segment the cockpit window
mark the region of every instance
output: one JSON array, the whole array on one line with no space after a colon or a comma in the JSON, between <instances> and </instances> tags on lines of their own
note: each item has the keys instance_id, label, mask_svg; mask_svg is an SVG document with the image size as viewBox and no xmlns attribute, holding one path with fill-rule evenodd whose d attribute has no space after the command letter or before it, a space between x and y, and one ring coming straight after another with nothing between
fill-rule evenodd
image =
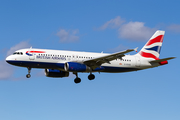
<instances>
[{"instance_id":1,"label":"cockpit window","mask_svg":"<svg viewBox=\"0 0 180 120\"><path fill-rule=\"evenodd\" d=\"M21 52L14 52L13 55L23 55L23 53Z\"/></svg>"}]
</instances>

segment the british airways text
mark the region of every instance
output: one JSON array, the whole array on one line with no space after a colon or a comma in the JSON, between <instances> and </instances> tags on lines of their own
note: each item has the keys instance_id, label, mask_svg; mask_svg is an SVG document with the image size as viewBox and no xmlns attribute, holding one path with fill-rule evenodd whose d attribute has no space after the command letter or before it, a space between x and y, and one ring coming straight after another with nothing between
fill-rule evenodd
<instances>
[{"instance_id":1,"label":"british airways text","mask_svg":"<svg viewBox=\"0 0 180 120\"><path fill-rule=\"evenodd\" d=\"M64 57L59 57L51 56L53 57L47 56L36 56L36 59L47 59L60 60L66 60L66 58Z\"/></svg>"}]
</instances>

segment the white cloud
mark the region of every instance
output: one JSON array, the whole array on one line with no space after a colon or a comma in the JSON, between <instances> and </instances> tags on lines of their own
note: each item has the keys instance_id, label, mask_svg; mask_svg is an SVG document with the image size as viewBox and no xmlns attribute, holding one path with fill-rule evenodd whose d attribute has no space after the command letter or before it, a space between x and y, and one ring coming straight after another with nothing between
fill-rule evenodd
<instances>
[{"instance_id":1,"label":"white cloud","mask_svg":"<svg viewBox=\"0 0 180 120\"><path fill-rule=\"evenodd\" d=\"M156 28L152 28L145 26L145 23L143 22L126 22L119 16L115 17L117 18L112 19L109 21L108 21L98 29L103 30L104 30L108 28L117 29L118 33L118 37L120 38L124 38L129 40L140 41L149 39L153 34L156 30Z\"/></svg>"},{"instance_id":2,"label":"white cloud","mask_svg":"<svg viewBox=\"0 0 180 120\"><path fill-rule=\"evenodd\" d=\"M13 72L13 68L6 63L5 60L1 60L3 61L0 61L0 80L4 80L10 78L11 77Z\"/></svg>"},{"instance_id":3,"label":"white cloud","mask_svg":"<svg viewBox=\"0 0 180 120\"><path fill-rule=\"evenodd\" d=\"M14 70L13 66L12 66L5 62L5 57L3 61L2 59L0 62L0 80L4 80L10 78L12 75L14 71ZM18 44L10 48L7 52L7 56L11 54L15 51L19 49L26 48L26 47L30 47L30 43L29 45L28 41L23 41Z\"/></svg>"},{"instance_id":4,"label":"white cloud","mask_svg":"<svg viewBox=\"0 0 180 120\"><path fill-rule=\"evenodd\" d=\"M139 41L143 40L147 40L148 39L152 36L156 29L152 28L146 27L143 22L130 22L126 24L125 24L121 27L120 27L118 31L120 39L121 38L125 38L131 40Z\"/></svg>"},{"instance_id":5,"label":"white cloud","mask_svg":"<svg viewBox=\"0 0 180 120\"><path fill-rule=\"evenodd\" d=\"M167 25L167 29L173 32L180 33L180 25L178 24L173 24L168 26Z\"/></svg>"},{"instance_id":6,"label":"white cloud","mask_svg":"<svg viewBox=\"0 0 180 120\"><path fill-rule=\"evenodd\" d=\"M79 31L78 29L73 30L69 30L67 31L64 29L60 29L60 31L58 31L56 35L60 38L60 42L75 42L79 40L79 36L76 35L80 32Z\"/></svg>"},{"instance_id":7,"label":"white cloud","mask_svg":"<svg viewBox=\"0 0 180 120\"><path fill-rule=\"evenodd\" d=\"M103 30L105 30L107 28L116 28L122 26L120 25L126 21L122 20L120 16L115 17L117 18L112 19L109 21L108 21L98 29Z\"/></svg>"},{"instance_id":8,"label":"white cloud","mask_svg":"<svg viewBox=\"0 0 180 120\"><path fill-rule=\"evenodd\" d=\"M30 48L31 44L30 46L29 41L23 41L14 46L9 49L7 53L7 56L11 54L15 51L19 49L28 48Z\"/></svg>"}]
</instances>

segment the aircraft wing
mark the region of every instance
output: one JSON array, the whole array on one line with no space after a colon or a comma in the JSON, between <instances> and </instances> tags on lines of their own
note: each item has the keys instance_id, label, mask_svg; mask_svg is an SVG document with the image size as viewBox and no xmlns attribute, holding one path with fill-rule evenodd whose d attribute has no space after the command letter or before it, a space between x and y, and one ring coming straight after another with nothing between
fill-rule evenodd
<instances>
[{"instance_id":1,"label":"aircraft wing","mask_svg":"<svg viewBox=\"0 0 180 120\"><path fill-rule=\"evenodd\" d=\"M125 54L130 52L133 51L137 51L137 48L134 49L128 49L124 51L119 52L108 55L103 56L96 58L84 61L83 63L92 68L93 69L97 68L98 67L102 65L100 64L107 63L111 64L110 61L120 58L118 59L121 59L124 55L125 57Z\"/></svg>"}]
</instances>

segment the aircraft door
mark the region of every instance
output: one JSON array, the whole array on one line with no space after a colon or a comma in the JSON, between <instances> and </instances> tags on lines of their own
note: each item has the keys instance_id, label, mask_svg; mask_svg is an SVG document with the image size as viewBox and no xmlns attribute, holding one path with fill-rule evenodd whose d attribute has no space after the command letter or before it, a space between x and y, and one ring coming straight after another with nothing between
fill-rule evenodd
<instances>
[{"instance_id":1,"label":"aircraft door","mask_svg":"<svg viewBox=\"0 0 180 120\"><path fill-rule=\"evenodd\" d=\"M28 52L29 54L29 58L30 60L34 60L35 58L35 54L31 48L30 48Z\"/></svg>"},{"instance_id":2,"label":"aircraft door","mask_svg":"<svg viewBox=\"0 0 180 120\"><path fill-rule=\"evenodd\" d=\"M29 55L29 58L30 60L34 60L35 58L35 56L33 52L30 57Z\"/></svg>"},{"instance_id":3,"label":"aircraft door","mask_svg":"<svg viewBox=\"0 0 180 120\"><path fill-rule=\"evenodd\" d=\"M76 61L74 60L76 60L76 56L74 55L72 55L72 60Z\"/></svg>"},{"instance_id":4,"label":"aircraft door","mask_svg":"<svg viewBox=\"0 0 180 120\"><path fill-rule=\"evenodd\" d=\"M135 57L136 61L136 67L140 67L141 64L140 59L138 56Z\"/></svg>"},{"instance_id":5,"label":"aircraft door","mask_svg":"<svg viewBox=\"0 0 180 120\"><path fill-rule=\"evenodd\" d=\"M79 56L77 54L76 56L76 60L79 60Z\"/></svg>"}]
</instances>

